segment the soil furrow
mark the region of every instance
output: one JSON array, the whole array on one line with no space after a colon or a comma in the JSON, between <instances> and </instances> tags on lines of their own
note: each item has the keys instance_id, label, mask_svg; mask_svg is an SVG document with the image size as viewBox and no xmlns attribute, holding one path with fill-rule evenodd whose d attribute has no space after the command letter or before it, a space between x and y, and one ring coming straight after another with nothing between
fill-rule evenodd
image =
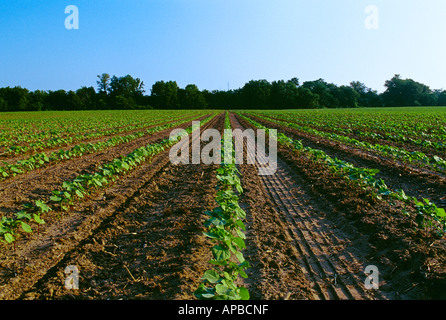
<instances>
[{"instance_id":1,"label":"soil furrow","mask_svg":"<svg viewBox=\"0 0 446 320\"><path fill-rule=\"evenodd\" d=\"M292 240L300 253L301 264L306 268L305 273L311 282L318 283L317 290L321 299L369 299L373 296L363 289L361 279L357 276L352 276L344 263L330 248L330 243L335 242L339 243L346 240L338 239L340 232L327 234L327 230L335 230L334 226L327 220L321 220L316 212L307 204L303 210L304 205L289 190L300 191L299 198L307 199L311 197L290 179L291 173L285 164L279 158L276 173L272 175L261 176L261 180L278 207L285 225ZM248 153L255 154L255 145L247 145ZM243 127L233 118L234 128ZM355 263L359 263L352 253L348 255L353 258Z\"/></svg>"}]
</instances>

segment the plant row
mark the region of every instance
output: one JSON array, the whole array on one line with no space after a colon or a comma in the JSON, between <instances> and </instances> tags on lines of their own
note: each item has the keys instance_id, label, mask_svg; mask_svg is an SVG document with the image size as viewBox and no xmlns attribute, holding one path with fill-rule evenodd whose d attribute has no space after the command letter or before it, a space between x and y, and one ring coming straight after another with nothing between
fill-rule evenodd
<instances>
[{"instance_id":1,"label":"plant row","mask_svg":"<svg viewBox=\"0 0 446 320\"><path fill-rule=\"evenodd\" d=\"M0 181L12 176L25 173L42 167L49 163L55 163L61 161L80 157L86 154L90 154L116 146L121 144L130 142L136 139L147 135L151 135L158 132L177 126L191 119L178 121L156 126L143 131L135 132L131 134L123 136L115 136L110 138L105 141L101 141L93 143L81 143L74 146L67 150L60 149L59 151L55 151L48 154L44 152L34 154L25 159L19 160L15 163L3 162L3 166L0 166Z\"/></svg>"},{"instance_id":2,"label":"plant row","mask_svg":"<svg viewBox=\"0 0 446 320\"><path fill-rule=\"evenodd\" d=\"M218 206L211 211L204 212L210 217L203 223L208 230L203 234L212 240L215 245L211 249L213 257L209 262L213 267L203 273L202 281L194 294L199 300L249 300L249 293L246 288L237 284L237 280L239 276L247 278L245 269L250 267L249 262L245 260L242 251L245 247L245 234L246 228L243 221L246 217L246 213L239 205L239 196L243 191L239 176L239 172L235 164L235 152L231 144L222 139L222 153L225 154L225 148L230 148L232 160L229 164L226 160L217 170L217 176L218 182L216 187L217 191L215 200ZM231 128L227 112L226 114L225 129Z\"/></svg>"},{"instance_id":3,"label":"plant row","mask_svg":"<svg viewBox=\"0 0 446 320\"><path fill-rule=\"evenodd\" d=\"M344 134L352 134L370 139L392 141L406 144L410 144L424 148L440 151L446 150L446 143L444 142L446 138L446 134L434 133L429 134L422 132L416 132L414 128L407 130L394 132L393 130L385 132L381 126L376 132L376 126L372 126L363 119L361 120L356 120L355 125L349 122L347 127L339 124L337 117L336 123L332 121L334 120L321 122L312 120L304 120L296 117L296 115L278 114L273 114L268 117L278 120L283 120L294 123L300 127L309 127L316 130L325 131L329 130L335 133ZM391 129L386 126L387 130Z\"/></svg>"},{"instance_id":4,"label":"plant row","mask_svg":"<svg viewBox=\"0 0 446 320\"><path fill-rule=\"evenodd\" d=\"M176 143L182 136L178 134L178 138L172 139L171 137L164 139L159 142L150 144L136 149L125 156L118 157L100 167L97 172L89 174L83 174L78 176L72 180L64 182L59 190L53 190L51 196L48 201L40 199L31 204L25 204L23 209L18 212L12 217L2 217L0 228L1 242L14 243L23 232L28 234L33 232L31 225L36 224L38 227L46 222L41 216L41 214L60 209L64 211L68 211L72 205L90 195L100 189L110 185L123 176L143 163L147 161ZM214 114L199 122L203 125L216 116ZM192 126L183 131L184 135L190 134L194 128Z\"/></svg>"},{"instance_id":5,"label":"plant row","mask_svg":"<svg viewBox=\"0 0 446 320\"><path fill-rule=\"evenodd\" d=\"M446 234L446 213L444 209L437 206L428 199L424 198L420 200L415 197L407 196L403 189L392 190L386 185L384 180L375 178L375 176L379 171L378 169L362 168L358 168L348 162L331 157L321 150L304 146L301 140L293 139L280 132L277 136L278 143L284 146L290 147L295 150L308 156L312 161L319 162L324 162L333 172L341 177L354 181L357 185L367 190L371 190L371 195L379 200L388 199L394 199L399 200L416 209L416 221L421 228L432 227L441 235ZM257 122L241 114L238 115L257 128L264 129L267 133L269 129ZM409 215L409 211L404 210L403 213Z\"/></svg>"},{"instance_id":6,"label":"plant row","mask_svg":"<svg viewBox=\"0 0 446 320\"><path fill-rule=\"evenodd\" d=\"M336 141L378 154L405 162L411 164L425 166L435 171L446 173L446 160L436 155L431 157L420 151L414 151L410 152L406 150L389 145L375 144L366 141L362 141L346 136L328 132L320 131L312 128L299 126L299 125L285 121L276 120L263 116L258 116L258 117L277 124L296 129L302 132Z\"/></svg>"},{"instance_id":7,"label":"plant row","mask_svg":"<svg viewBox=\"0 0 446 320\"><path fill-rule=\"evenodd\" d=\"M297 121L301 124L322 128L340 129L352 132L358 130L364 130L373 132L384 135L390 134L395 135L399 134L416 139L426 138L438 141L444 141L446 137L446 118L444 112L440 110L436 111L423 109L423 111L407 110L403 112L398 107L397 111L388 109L334 110L300 110L296 112L261 112L271 116L286 119L293 119Z\"/></svg>"},{"instance_id":8,"label":"plant row","mask_svg":"<svg viewBox=\"0 0 446 320\"><path fill-rule=\"evenodd\" d=\"M33 151L39 151L59 146L68 145L77 142L90 139L98 138L109 135L118 134L140 129L155 124L166 121L167 115L156 117L154 117L148 120L139 120L131 118L126 121L130 121L123 127L117 126L98 131L98 127L106 124L101 123L104 119L99 120L95 127L91 127L91 124L86 124L81 122L73 135L67 135L68 133L67 129L56 130L55 128L32 135L29 132L25 131L21 138L17 137L14 139L7 139L7 144L5 143L8 147L4 150L6 154L24 154ZM183 118L184 114L170 119L173 120ZM18 144L20 141L25 142L25 144ZM13 135L13 132L8 135ZM84 127L81 126L83 123Z\"/></svg>"}]
</instances>

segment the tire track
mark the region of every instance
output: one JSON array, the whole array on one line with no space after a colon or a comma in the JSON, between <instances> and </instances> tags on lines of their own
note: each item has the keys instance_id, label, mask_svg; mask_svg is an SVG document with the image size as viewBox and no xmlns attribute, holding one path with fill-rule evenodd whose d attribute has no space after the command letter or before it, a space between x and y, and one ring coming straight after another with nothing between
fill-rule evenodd
<instances>
[{"instance_id":1,"label":"tire track","mask_svg":"<svg viewBox=\"0 0 446 320\"><path fill-rule=\"evenodd\" d=\"M293 176L289 167L278 158L277 169L274 175L260 176L265 188L275 204L281 219L281 224L288 241L293 243L293 252L300 262L302 270L316 292L319 299L323 300L344 299L385 299L387 298L378 292L366 290L364 286L365 275L360 273L367 264L364 257L366 253L357 252L347 246L350 242L347 236L337 229L335 225L323 216L312 204L311 196L307 194L301 186L305 183L301 178ZM248 156L255 157L256 153L255 145L248 139L246 144ZM231 115L233 128L244 129L235 116ZM266 160L259 157L260 162L265 164ZM256 167L260 168L259 161L256 161ZM303 204L307 199L309 204Z\"/></svg>"}]
</instances>

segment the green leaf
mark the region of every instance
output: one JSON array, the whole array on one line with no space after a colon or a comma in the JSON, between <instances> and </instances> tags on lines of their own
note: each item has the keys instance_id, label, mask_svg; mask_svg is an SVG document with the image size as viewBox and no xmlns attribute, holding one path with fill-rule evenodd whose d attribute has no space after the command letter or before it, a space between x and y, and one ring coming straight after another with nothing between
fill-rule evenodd
<instances>
[{"instance_id":1,"label":"green leaf","mask_svg":"<svg viewBox=\"0 0 446 320\"><path fill-rule=\"evenodd\" d=\"M436 208L436 215L441 218L445 218L446 217L446 213L445 209L441 208Z\"/></svg>"},{"instance_id":2,"label":"green leaf","mask_svg":"<svg viewBox=\"0 0 446 320\"><path fill-rule=\"evenodd\" d=\"M215 287L216 293L219 295L225 295L227 292L229 288L226 286L222 284L217 284Z\"/></svg>"},{"instance_id":3,"label":"green leaf","mask_svg":"<svg viewBox=\"0 0 446 320\"><path fill-rule=\"evenodd\" d=\"M11 169L11 172L17 173L21 173L23 172L16 167L15 166L11 166L10 171Z\"/></svg>"},{"instance_id":4,"label":"green leaf","mask_svg":"<svg viewBox=\"0 0 446 320\"><path fill-rule=\"evenodd\" d=\"M237 258L240 262L241 263L243 263L245 260L243 256L242 252L236 251L235 254Z\"/></svg>"},{"instance_id":5,"label":"green leaf","mask_svg":"<svg viewBox=\"0 0 446 320\"><path fill-rule=\"evenodd\" d=\"M35 203L35 204L42 212L46 212L51 211L51 208L44 202L40 200L37 200Z\"/></svg>"},{"instance_id":6,"label":"green leaf","mask_svg":"<svg viewBox=\"0 0 446 320\"><path fill-rule=\"evenodd\" d=\"M243 230L237 229L235 230L238 236L242 239L246 239L246 235L241 231Z\"/></svg>"},{"instance_id":7,"label":"green leaf","mask_svg":"<svg viewBox=\"0 0 446 320\"><path fill-rule=\"evenodd\" d=\"M4 234L4 237L7 243L11 243L15 241L15 239L11 233L8 233Z\"/></svg>"},{"instance_id":8,"label":"green leaf","mask_svg":"<svg viewBox=\"0 0 446 320\"><path fill-rule=\"evenodd\" d=\"M219 274L216 270L208 270L203 274L202 279L204 279L208 281L213 284L219 282L221 278Z\"/></svg>"},{"instance_id":9,"label":"green leaf","mask_svg":"<svg viewBox=\"0 0 446 320\"><path fill-rule=\"evenodd\" d=\"M218 261L211 259L213 260L209 260L208 263L215 265L223 266L227 265L227 261Z\"/></svg>"},{"instance_id":10,"label":"green leaf","mask_svg":"<svg viewBox=\"0 0 446 320\"><path fill-rule=\"evenodd\" d=\"M21 210L16 213L17 220L18 219L20 220L25 218L29 220L33 217L31 217L31 214L27 213L25 210Z\"/></svg>"},{"instance_id":11,"label":"green leaf","mask_svg":"<svg viewBox=\"0 0 446 320\"><path fill-rule=\"evenodd\" d=\"M246 213L243 209L239 208L236 208L236 213L237 217L242 218L240 219L245 219L246 217Z\"/></svg>"},{"instance_id":12,"label":"green leaf","mask_svg":"<svg viewBox=\"0 0 446 320\"><path fill-rule=\"evenodd\" d=\"M212 299L215 295L215 289L206 287L202 282L194 293L195 296L199 299Z\"/></svg>"},{"instance_id":13,"label":"green leaf","mask_svg":"<svg viewBox=\"0 0 446 320\"><path fill-rule=\"evenodd\" d=\"M79 190L76 190L75 192L78 197L80 198L84 198L84 197L83 193Z\"/></svg>"},{"instance_id":14,"label":"green leaf","mask_svg":"<svg viewBox=\"0 0 446 320\"><path fill-rule=\"evenodd\" d=\"M236 220L235 222L237 226L243 230L244 231L246 231L246 228L243 222L241 221L243 220Z\"/></svg>"},{"instance_id":15,"label":"green leaf","mask_svg":"<svg viewBox=\"0 0 446 320\"><path fill-rule=\"evenodd\" d=\"M40 224L44 224L45 222L39 215L35 214L33 214L33 218L36 223Z\"/></svg>"},{"instance_id":16,"label":"green leaf","mask_svg":"<svg viewBox=\"0 0 446 320\"><path fill-rule=\"evenodd\" d=\"M233 242L241 249L245 249L246 247L245 243L243 239L239 237L234 237Z\"/></svg>"},{"instance_id":17,"label":"green leaf","mask_svg":"<svg viewBox=\"0 0 446 320\"><path fill-rule=\"evenodd\" d=\"M102 185L101 181L97 180L99 179L93 178L93 182L97 185L102 187Z\"/></svg>"},{"instance_id":18,"label":"green leaf","mask_svg":"<svg viewBox=\"0 0 446 320\"><path fill-rule=\"evenodd\" d=\"M32 228L26 223L22 221L19 222L21 222L21 226L24 231L28 233L32 233Z\"/></svg>"},{"instance_id":19,"label":"green leaf","mask_svg":"<svg viewBox=\"0 0 446 320\"><path fill-rule=\"evenodd\" d=\"M217 245L212 248L212 252L214 257L217 261L220 261L229 259L231 255L229 250L223 246Z\"/></svg>"},{"instance_id":20,"label":"green leaf","mask_svg":"<svg viewBox=\"0 0 446 320\"><path fill-rule=\"evenodd\" d=\"M242 269L244 268L239 268L239 273L243 278L247 278L248 276L244 270Z\"/></svg>"},{"instance_id":21,"label":"green leaf","mask_svg":"<svg viewBox=\"0 0 446 320\"><path fill-rule=\"evenodd\" d=\"M203 232L203 236L204 235L212 239L216 239L220 238L216 233L212 232Z\"/></svg>"},{"instance_id":22,"label":"green leaf","mask_svg":"<svg viewBox=\"0 0 446 320\"><path fill-rule=\"evenodd\" d=\"M249 300L250 298L249 292L245 287L241 287L239 293L242 301L243 300Z\"/></svg>"},{"instance_id":23,"label":"green leaf","mask_svg":"<svg viewBox=\"0 0 446 320\"><path fill-rule=\"evenodd\" d=\"M50 201L51 200L55 202L59 202L63 199L62 198L56 195L54 195L50 197Z\"/></svg>"}]
</instances>

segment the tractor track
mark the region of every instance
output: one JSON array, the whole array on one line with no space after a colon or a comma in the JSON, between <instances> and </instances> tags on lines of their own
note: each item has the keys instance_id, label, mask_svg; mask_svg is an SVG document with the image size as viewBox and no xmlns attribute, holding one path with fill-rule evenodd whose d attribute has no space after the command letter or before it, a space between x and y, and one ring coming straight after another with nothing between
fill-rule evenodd
<instances>
[{"instance_id":1,"label":"tractor track","mask_svg":"<svg viewBox=\"0 0 446 320\"><path fill-rule=\"evenodd\" d=\"M312 288L314 298L322 300L351 299L357 300L364 299L388 299L380 293L365 289L364 284L366 276L363 270L368 264L365 257L367 253L360 251L348 246L351 242L348 237L342 232L318 210L311 196L301 187L306 181L296 176L284 161L278 159L276 174L259 176L266 194L272 199L281 228L285 234L285 239L292 244L292 253L299 262L302 271ZM235 116L231 115L233 128L244 129ZM247 151L251 157L255 157L255 145L247 144ZM260 169L260 165L256 161L256 168Z\"/></svg>"}]
</instances>

